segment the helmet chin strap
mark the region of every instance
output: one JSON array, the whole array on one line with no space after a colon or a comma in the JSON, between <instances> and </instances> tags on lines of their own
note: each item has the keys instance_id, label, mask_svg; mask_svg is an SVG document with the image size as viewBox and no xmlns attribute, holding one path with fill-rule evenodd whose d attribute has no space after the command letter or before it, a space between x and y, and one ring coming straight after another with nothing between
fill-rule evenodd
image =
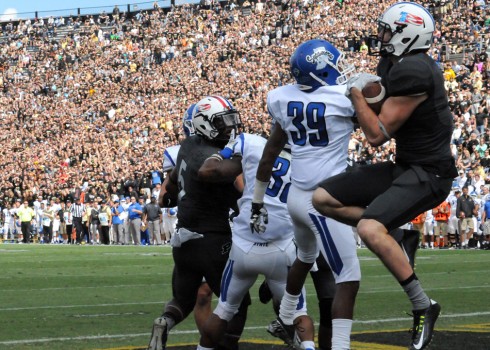
<instances>
[{"instance_id":1,"label":"helmet chin strap","mask_svg":"<svg viewBox=\"0 0 490 350\"><path fill-rule=\"evenodd\" d=\"M328 84L319 78L314 74L311 71L309 74L311 77L322 85L324 86L328 86Z\"/></svg>"}]
</instances>

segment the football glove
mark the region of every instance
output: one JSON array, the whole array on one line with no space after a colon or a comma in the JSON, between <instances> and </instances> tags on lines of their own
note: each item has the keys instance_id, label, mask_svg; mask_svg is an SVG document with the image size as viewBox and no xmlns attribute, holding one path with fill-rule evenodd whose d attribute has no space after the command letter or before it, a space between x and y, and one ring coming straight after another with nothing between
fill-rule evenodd
<instances>
[{"instance_id":1,"label":"football glove","mask_svg":"<svg viewBox=\"0 0 490 350\"><path fill-rule=\"evenodd\" d=\"M345 94L348 98L351 94L351 90L352 88L356 88L362 91L364 88L368 83L377 82L381 81L381 77L372 74L366 73L359 73L349 78L346 84L347 89L345 93Z\"/></svg>"},{"instance_id":2,"label":"football glove","mask_svg":"<svg viewBox=\"0 0 490 350\"><path fill-rule=\"evenodd\" d=\"M250 225L252 233L256 232L259 234L265 232L266 228L266 224L268 224L268 213L265 207L264 208L264 203L258 203L252 202Z\"/></svg>"},{"instance_id":3,"label":"football glove","mask_svg":"<svg viewBox=\"0 0 490 350\"><path fill-rule=\"evenodd\" d=\"M224 148L223 150L219 151L219 153L222 157L224 159L229 159L232 157L233 153L233 147L236 141L235 140L235 130L232 130L231 135L230 133L230 138L227 144Z\"/></svg>"}]
</instances>

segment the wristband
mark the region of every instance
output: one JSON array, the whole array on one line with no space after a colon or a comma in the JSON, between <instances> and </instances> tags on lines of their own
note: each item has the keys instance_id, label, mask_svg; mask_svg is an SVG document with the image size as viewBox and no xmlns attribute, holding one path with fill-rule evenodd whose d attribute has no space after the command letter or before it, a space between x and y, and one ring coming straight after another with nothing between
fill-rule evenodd
<instances>
[{"instance_id":1,"label":"wristband","mask_svg":"<svg viewBox=\"0 0 490 350\"><path fill-rule=\"evenodd\" d=\"M210 159L214 159L220 161L224 160L223 159L223 158L220 154L216 153L217 154L214 154L207 158L206 160Z\"/></svg>"},{"instance_id":2,"label":"wristband","mask_svg":"<svg viewBox=\"0 0 490 350\"><path fill-rule=\"evenodd\" d=\"M224 159L229 159L231 158L233 154L233 150L231 148L225 147L224 149L218 152L222 157Z\"/></svg>"},{"instance_id":3,"label":"wristband","mask_svg":"<svg viewBox=\"0 0 490 350\"><path fill-rule=\"evenodd\" d=\"M264 182L257 179L255 181L253 197L252 202L257 203L263 203L265 194L269 184L269 182Z\"/></svg>"}]
</instances>

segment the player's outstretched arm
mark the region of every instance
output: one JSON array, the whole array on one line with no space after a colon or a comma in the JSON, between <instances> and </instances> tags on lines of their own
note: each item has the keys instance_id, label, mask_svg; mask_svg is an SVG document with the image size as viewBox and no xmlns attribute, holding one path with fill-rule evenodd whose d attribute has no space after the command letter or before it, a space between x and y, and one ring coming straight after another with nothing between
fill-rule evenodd
<instances>
[{"instance_id":1,"label":"player's outstretched arm","mask_svg":"<svg viewBox=\"0 0 490 350\"><path fill-rule=\"evenodd\" d=\"M235 157L231 159L221 159L217 157L212 156L205 160L205 161L198 171L198 176L200 180L208 182L225 182L234 181L238 175L242 173L241 157Z\"/></svg>"},{"instance_id":2,"label":"player's outstretched arm","mask_svg":"<svg viewBox=\"0 0 490 350\"><path fill-rule=\"evenodd\" d=\"M251 232L264 233L267 226L265 226L268 222L268 214L267 210L264 206L264 197L271 178L273 166L277 157L283 149L288 139L287 135L277 122L273 128L265 147L257 170L252 203L250 223Z\"/></svg>"},{"instance_id":3,"label":"player's outstretched arm","mask_svg":"<svg viewBox=\"0 0 490 350\"><path fill-rule=\"evenodd\" d=\"M272 131L263 151L263 153L258 167L256 176L256 180L269 183L272 173L273 166L276 160L280 153L283 149L287 142L288 138L286 133L277 122L272 129Z\"/></svg>"},{"instance_id":4,"label":"player's outstretched arm","mask_svg":"<svg viewBox=\"0 0 490 350\"><path fill-rule=\"evenodd\" d=\"M170 174L168 177L167 175L168 181L165 187L165 193L163 194L160 206L169 208L174 207L177 205L178 192L178 187L177 182L178 174L176 168L174 168Z\"/></svg>"}]
</instances>

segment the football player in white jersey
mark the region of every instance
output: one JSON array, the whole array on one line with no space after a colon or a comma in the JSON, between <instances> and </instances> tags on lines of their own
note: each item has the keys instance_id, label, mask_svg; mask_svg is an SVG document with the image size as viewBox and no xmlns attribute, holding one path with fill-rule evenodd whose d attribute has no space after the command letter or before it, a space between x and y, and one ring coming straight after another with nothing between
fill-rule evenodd
<instances>
[{"instance_id":1,"label":"football player in white jersey","mask_svg":"<svg viewBox=\"0 0 490 350\"><path fill-rule=\"evenodd\" d=\"M235 178L242 173L245 185L242 197L238 200L239 214L233 221L232 238L233 242L227 266L223 274L219 303L207 322L197 350L213 348L223 335L229 322L238 309L243 298L255 282L259 274L263 274L272 293L276 311L284 292L288 271L296 256L296 248L293 242L293 227L288 212L286 204L290 183L291 154L283 150L275 161L271 179L271 183L263 199L268 209L268 225L260 235L252 235L250 231L249 220L254 187L254 181L259 161L266 143L265 139L259 136L248 134L241 134L233 144L229 143L223 151L208 158L199 170L198 176L206 181L221 180L225 178ZM294 317L298 319L296 330L301 343L295 345L304 349L314 349L314 328L311 319L306 316L306 304L303 290L302 297L298 303Z\"/></svg>"},{"instance_id":2,"label":"football player in white jersey","mask_svg":"<svg viewBox=\"0 0 490 350\"><path fill-rule=\"evenodd\" d=\"M268 209L263 200L266 191L271 189L269 181L275 159L285 144L289 142L292 148L291 184L287 204L294 226L294 232L298 249L298 256L289 272L288 283L281 303L279 316L276 322L282 326L281 333L292 339L293 331L294 310L306 277L321 250L333 272L337 283L337 290L332 307L332 349L350 349L350 337L355 299L359 286L361 275L354 234L351 228L321 215L312 207L312 193L321 181L344 171L347 165L348 145L353 126L354 109L351 102L345 95L346 88L344 84L355 67L347 65L341 52L325 40L309 40L298 46L290 60L291 73L298 84L282 86L268 93L267 100L268 110L275 123L258 168L256 176L250 225L253 231L261 232L263 228L262 219Z\"/></svg>"},{"instance_id":3,"label":"football player in white jersey","mask_svg":"<svg viewBox=\"0 0 490 350\"><path fill-rule=\"evenodd\" d=\"M448 196L447 201L451 205L451 210L449 219L448 224L448 234L447 243L449 247L454 249L458 245L459 239L459 222L458 218L456 214L457 200L461 194L459 187L452 190Z\"/></svg>"},{"instance_id":4,"label":"football player in white jersey","mask_svg":"<svg viewBox=\"0 0 490 350\"><path fill-rule=\"evenodd\" d=\"M167 208L163 209L163 197L166 192L166 188L169 178L168 176L174 168L176 164L178 153L180 149L180 144L169 147L165 149L163 159L163 173L166 175L159 194L159 204L162 209L162 221L168 221L167 223L163 222L161 227L175 227L176 215L168 216L168 212L172 210L176 212L177 208ZM204 323L212 312L211 306L212 296L212 292L207 283L203 282L198 291L196 305L193 311L196 324L200 332ZM191 104L186 111L183 118L183 127L185 136L188 137L194 134L194 127L192 121L192 111L194 110L195 104ZM168 236L168 240L170 240L173 229ZM165 238L167 240L166 235Z\"/></svg>"},{"instance_id":5,"label":"football player in white jersey","mask_svg":"<svg viewBox=\"0 0 490 350\"><path fill-rule=\"evenodd\" d=\"M3 217L3 228L4 240L7 240L9 236L9 232L12 239L13 237L13 227L14 227L13 223L13 219L12 215L10 211L10 205L11 204L6 201L5 207L2 211Z\"/></svg>"}]
</instances>

